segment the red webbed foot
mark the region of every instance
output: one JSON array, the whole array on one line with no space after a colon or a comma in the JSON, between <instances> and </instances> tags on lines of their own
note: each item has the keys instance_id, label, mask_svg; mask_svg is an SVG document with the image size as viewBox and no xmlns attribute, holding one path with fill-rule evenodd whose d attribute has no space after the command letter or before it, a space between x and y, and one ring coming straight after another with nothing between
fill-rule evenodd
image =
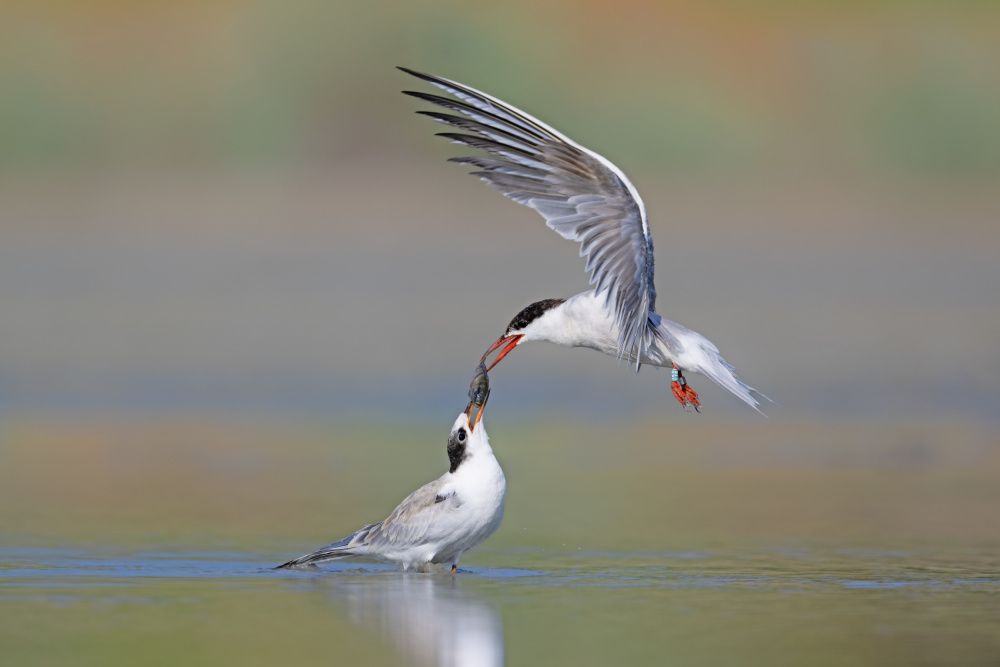
<instances>
[{"instance_id":1,"label":"red webbed foot","mask_svg":"<svg viewBox=\"0 0 1000 667\"><path fill-rule=\"evenodd\" d=\"M671 388L675 397L686 410L689 406L699 413L700 402L698 398L698 393L689 386L680 369L674 364L673 366Z\"/></svg>"}]
</instances>

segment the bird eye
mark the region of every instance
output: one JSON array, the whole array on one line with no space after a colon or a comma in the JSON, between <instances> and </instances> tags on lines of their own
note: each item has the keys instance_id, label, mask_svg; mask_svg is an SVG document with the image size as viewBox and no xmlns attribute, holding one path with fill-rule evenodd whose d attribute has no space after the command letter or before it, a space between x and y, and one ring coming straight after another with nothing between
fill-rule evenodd
<instances>
[{"instance_id":1,"label":"bird eye","mask_svg":"<svg viewBox=\"0 0 1000 667\"><path fill-rule=\"evenodd\" d=\"M525 320L520 320L517 324L518 329L522 329L528 326L528 322Z\"/></svg>"},{"instance_id":2,"label":"bird eye","mask_svg":"<svg viewBox=\"0 0 1000 667\"><path fill-rule=\"evenodd\" d=\"M459 442L464 442L466 438L466 432L464 429L460 429L457 435L457 440L458 438Z\"/></svg>"}]
</instances>

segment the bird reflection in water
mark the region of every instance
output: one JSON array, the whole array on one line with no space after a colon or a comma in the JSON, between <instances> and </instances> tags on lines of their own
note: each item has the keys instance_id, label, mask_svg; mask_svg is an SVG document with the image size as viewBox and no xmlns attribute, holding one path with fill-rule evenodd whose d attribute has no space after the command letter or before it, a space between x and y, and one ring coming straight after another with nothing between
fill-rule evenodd
<instances>
[{"instance_id":1,"label":"bird reflection in water","mask_svg":"<svg viewBox=\"0 0 1000 667\"><path fill-rule=\"evenodd\" d=\"M325 577L318 580L330 586L339 604L346 604L351 620L368 628L377 628L400 652L408 661L422 665L490 667L504 665L504 639L501 615L494 606L462 589L461 577L440 574L434 575L387 572L356 577Z\"/></svg>"}]
</instances>

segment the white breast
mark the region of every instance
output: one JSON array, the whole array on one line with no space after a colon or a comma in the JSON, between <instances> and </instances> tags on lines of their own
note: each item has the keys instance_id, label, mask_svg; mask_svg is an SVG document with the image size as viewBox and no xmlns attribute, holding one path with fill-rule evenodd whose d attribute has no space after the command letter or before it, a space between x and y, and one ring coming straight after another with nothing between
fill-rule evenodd
<instances>
[{"instance_id":1,"label":"white breast","mask_svg":"<svg viewBox=\"0 0 1000 667\"><path fill-rule=\"evenodd\" d=\"M506 488L505 476L491 449L487 445L486 450L480 450L461 464L454 474L455 494L462 504L456 513L462 524L462 529L456 532L464 536L456 541L455 546L459 548L459 553L470 548L492 535L499 527L503 517Z\"/></svg>"},{"instance_id":2,"label":"white breast","mask_svg":"<svg viewBox=\"0 0 1000 667\"><path fill-rule=\"evenodd\" d=\"M539 332L544 339L567 347L587 347L608 354L617 355L617 331L612 314L604 307L603 298L597 298L592 290L570 297L559 307L551 310L539 319Z\"/></svg>"}]
</instances>

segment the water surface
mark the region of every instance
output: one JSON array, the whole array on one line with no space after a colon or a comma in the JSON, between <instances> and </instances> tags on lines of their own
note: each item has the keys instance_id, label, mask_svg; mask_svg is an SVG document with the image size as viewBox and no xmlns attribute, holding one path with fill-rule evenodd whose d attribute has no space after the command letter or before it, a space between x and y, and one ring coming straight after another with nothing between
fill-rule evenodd
<instances>
[{"instance_id":1,"label":"water surface","mask_svg":"<svg viewBox=\"0 0 1000 667\"><path fill-rule=\"evenodd\" d=\"M949 422L848 424L771 419L750 423L703 418L611 422L545 421L515 424L486 415L484 423L509 482L506 516L496 535L463 557L460 574L404 574L380 564L338 561L314 572L275 571L273 567L386 516L409 491L444 472L446 428L385 423L172 417L7 419L0 433L0 665L414 664L600 665L633 664L847 665L996 664L1000 657L1000 445L993 429Z\"/></svg>"},{"instance_id":2,"label":"water surface","mask_svg":"<svg viewBox=\"0 0 1000 667\"><path fill-rule=\"evenodd\" d=\"M6 664L349 664L369 665L614 664L994 664L1000 656L1000 579L995 552L987 549L940 550L927 547L895 551L800 544L729 552L573 553L520 549L483 550L459 575L402 573L380 564L336 562L311 573L273 570L277 558L242 552L117 552L106 549L3 549L0 553L0 645Z\"/></svg>"}]
</instances>

